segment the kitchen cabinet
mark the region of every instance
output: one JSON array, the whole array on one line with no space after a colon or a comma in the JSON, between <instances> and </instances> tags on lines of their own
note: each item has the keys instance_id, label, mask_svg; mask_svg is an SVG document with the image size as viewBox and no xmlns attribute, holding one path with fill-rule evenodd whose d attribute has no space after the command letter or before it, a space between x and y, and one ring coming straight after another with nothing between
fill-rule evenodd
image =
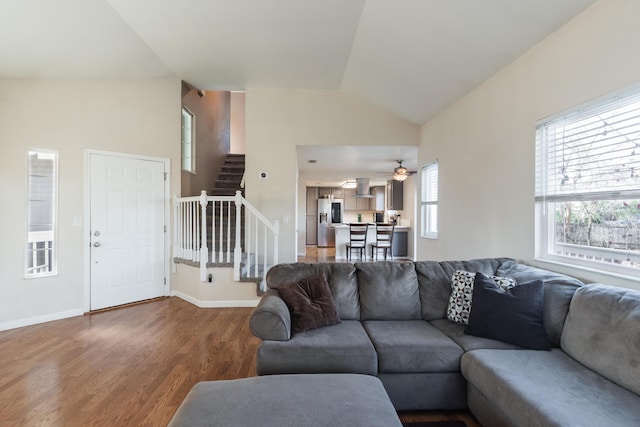
<instances>
[{"instance_id":1,"label":"kitchen cabinet","mask_svg":"<svg viewBox=\"0 0 640 427\"><path fill-rule=\"evenodd\" d=\"M387 182L387 209L392 210L403 210L403 182L401 181L391 180Z\"/></svg>"},{"instance_id":2,"label":"kitchen cabinet","mask_svg":"<svg viewBox=\"0 0 640 427\"><path fill-rule=\"evenodd\" d=\"M327 187L321 187L319 188L318 189L318 198L330 198L331 194L331 188Z\"/></svg>"},{"instance_id":3,"label":"kitchen cabinet","mask_svg":"<svg viewBox=\"0 0 640 427\"><path fill-rule=\"evenodd\" d=\"M370 204L371 198L361 197L354 197L356 201L356 210L359 211L369 211L370 209Z\"/></svg>"},{"instance_id":4,"label":"kitchen cabinet","mask_svg":"<svg viewBox=\"0 0 640 427\"><path fill-rule=\"evenodd\" d=\"M307 215L306 218L306 245L317 245L317 219L315 215L311 216Z\"/></svg>"},{"instance_id":5,"label":"kitchen cabinet","mask_svg":"<svg viewBox=\"0 0 640 427\"><path fill-rule=\"evenodd\" d=\"M345 211L353 211L357 210L357 198L355 197L356 191L356 189L344 189L344 207Z\"/></svg>"},{"instance_id":6,"label":"kitchen cabinet","mask_svg":"<svg viewBox=\"0 0 640 427\"><path fill-rule=\"evenodd\" d=\"M392 244L392 251L394 257L407 257L408 253L408 230L394 230Z\"/></svg>"},{"instance_id":7,"label":"kitchen cabinet","mask_svg":"<svg viewBox=\"0 0 640 427\"><path fill-rule=\"evenodd\" d=\"M318 187L318 194L317 198L325 198L344 199L344 190L340 187Z\"/></svg>"},{"instance_id":8,"label":"kitchen cabinet","mask_svg":"<svg viewBox=\"0 0 640 427\"><path fill-rule=\"evenodd\" d=\"M317 187L307 187L306 192L306 215L315 217L317 213L317 209L318 189Z\"/></svg>"},{"instance_id":9,"label":"kitchen cabinet","mask_svg":"<svg viewBox=\"0 0 640 427\"><path fill-rule=\"evenodd\" d=\"M385 186L376 186L371 188L371 194L375 196L374 198L370 199L370 210L375 211L385 211Z\"/></svg>"}]
</instances>

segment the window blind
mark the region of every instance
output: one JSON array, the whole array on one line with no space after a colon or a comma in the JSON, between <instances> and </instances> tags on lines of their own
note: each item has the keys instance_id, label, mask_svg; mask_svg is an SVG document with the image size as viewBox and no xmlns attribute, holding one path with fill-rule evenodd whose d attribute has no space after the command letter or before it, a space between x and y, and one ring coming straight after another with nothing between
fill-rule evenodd
<instances>
[{"instance_id":1,"label":"window blind","mask_svg":"<svg viewBox=\"0 0 640 427\"><path fill-rule=\"evenodd\" d=\"M640 90L628 95L607 100L576 111L570 114L538 125L536 131L536 200L541 201L555 202L585 200L609 200L635 198L640 197Z\"/></svg>"},{"instance_id":2,"label":"window blind","mask_svg":"<svg viewBox=\"0 0 640 427\"><path fill-rule=\"evenodd\" d=\"M439 162L435 161L431 163L424 166L422 170L421 177L421 185L422 189L421 194L421 201L424 203L432 203L438 201L438 163Z\"/></svg>"}]
</instances>

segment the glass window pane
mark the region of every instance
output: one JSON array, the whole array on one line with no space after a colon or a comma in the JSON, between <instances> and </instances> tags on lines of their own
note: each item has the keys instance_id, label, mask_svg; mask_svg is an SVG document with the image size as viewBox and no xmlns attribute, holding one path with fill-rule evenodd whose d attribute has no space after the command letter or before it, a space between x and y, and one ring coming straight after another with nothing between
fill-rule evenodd
<instances>
[{"instance_id":1,"label":"glass window pane","mask_svg":"<svg viewBox=\"0 0 640 427\"><path fill-rule=\"evenodd\" d=\"M25 277L35 277L55 274L57 270L55 237L56 237L57 199L57 153L43 150L32 150L28 152L27 175L27 230L25 262Z\"/></svg>"}]
</instances>

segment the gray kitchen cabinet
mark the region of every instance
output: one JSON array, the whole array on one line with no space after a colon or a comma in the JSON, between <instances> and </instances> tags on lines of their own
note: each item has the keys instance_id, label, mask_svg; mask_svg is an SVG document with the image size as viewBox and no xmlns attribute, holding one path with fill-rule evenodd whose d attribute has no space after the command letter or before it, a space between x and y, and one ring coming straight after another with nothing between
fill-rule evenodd
<instances>
[{"instance_id":1,"label":"gray kitchen cabinet","mask_svg":"<svg viewBox=\"0 0 640 427\"><path fill-rule=\"evenodd\" d=\"M369 211L370 209L370 198L360 197L355 197L356 203L356 210L359 211Z\"/></svg>"},{"instance_id":2,"label":"gray kitchen cabinet","mask_svg":"<svg viewBox=\"0 0 640 427\"><path fill-rule=\"evenodd\" d=\"M387 209L392 210L403 210L403 182L401 181L391 180L387 182Z\"/></svg>"},{"instance_id":3,"label":"gray kitchen cabinet","mask_svg":"<svg viewBox=\"0 0 640 427\"><path fill-rule=\"evenodd\" d=\"M408 230L403 230L399 231L394 229L392 244L392 251L394 257L407 257L408 253Z\"/></svg>"},{"instance_id":4,"label":"gray kitchen cabinet","mask_svg":"<svg viewBox=\"0 0 640 427\"><path fill-rule=\"evenodd\" d=\"M355 197L356 191L355 189L344 189L344 207L345 211L353 211L357 210L357 198Z\"/></svg>"},{"instance_id":5,"label":"gray kitchen cabinet","mask_svg":"<svg viewBox=\"0 0 640 427\"><path fill-rule=\"evenodd\" d=\"M370 210L375 211L385 211L385 186L376 186L371 188L371 194L375 196L374 198L370 199Z\"/></svg>"},{"instance_id":6,"label":"gray kitchen cabinet","mask_svg":"<svg viewBox=\"0 0 640 427\"><path fill-rule=\"evenodd\" d=\"M318 198L330 198L331 194L331 188L329 187L319 187L318 190Z\"/></svg>"},{"instance_id":7,"label":"gray kitchen cabinet","mask_svg":"<svg viewBox=\"0 0 640 427\"><path fill-rule=\"evenodd\" d=\"M309 214L306 218L306 245L317 245L317 220L315 215L311 216Z\"/></svg>"},{"instance_id":8,"label":"gray kitchen cabinet","mask_svg":"<svg viewBox=\"0 0 640 427\"><path fill-rule=\"evenodd\" d=\"M318 188L316 187L307 187L306 192L306 215L310 216L311 215L315 216L317 214L317 210Z\"/></svg>"},{"instance_id":9,"label":"gray kitchen cabinet","mask_svg":"<svg viewBox=\"0 0 640 427\"><path fill-rule=\"evenodd\" d=\"M335 187L331 189L331 191L332 197L335 199L343 199L344 197L344 189L340 187Z\"/></svg>"},{"instance_id":10,"label":"gray kitchen cabinet","mask_svg":"<svg viewBox=\"0 0 640 427\"><path fill-rule=\"evenodd\" d=\"M318 190L318 198L326 198L343 199L344 197L344 191L342 188L338 187L319 187Z\"/></svg>"}]
</instances>

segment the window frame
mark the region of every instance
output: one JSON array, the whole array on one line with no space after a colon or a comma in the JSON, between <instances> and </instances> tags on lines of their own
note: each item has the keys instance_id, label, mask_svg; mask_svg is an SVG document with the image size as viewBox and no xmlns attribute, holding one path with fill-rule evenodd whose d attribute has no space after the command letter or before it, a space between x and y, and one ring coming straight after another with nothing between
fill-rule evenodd
<instances>
[{"instance_id":1,"label":"window frame","mask_svg":"<svg viewBox=\"0 0 640 427\"><path fill-rule=\"evenodd\" d=\"M437 159L428 163L421 168L421 232L421 237L431 239L438 239L438 213L439 191L439 162ZM430 179L435 179L435 185L430 181Z\"/></svg>"},{"instance_id":2,"label":"window frame","mask_svg":"<svg viewBox=\"0 0 640 427\"><path fill-rule=\"evenodd\" d=\"M182 106L181 113L181 166L182 170L196 175L196 136L195 132L196 126L196 117L194 113L185 106ZM186 143L184 138L185 134L184 125L184 119L185 115L190 117L191 125L190 133L189 150L190 155L188 167L185 167L185 151L186 153L185 145Z\"/></svg>"},{"instance_id":3,"label":"window frame","mask_svg":"<svg viewBox=\"0 0 640 427\"><path fill-rule=\"evenodd\" d=\"M59 153L55 150L32 148L27 150L27 155L25 173L25 210L26 214L25 225L24 279L33 279L58 275L58 213L59 209L58 204L59 186ZM53 156L52 181L49 185L51 186L51 230L31 231L31 218L33 217L32 192L31 177L36 175L32 171L30 155L41 155L46 156ZM34 250L31 244L35 233L39 234L50 233L50 240L36 240L32 242L38 243L41 242L46 243L42 249L46 252L44 256L45 262L44 267L49 266L47 271L33 272L37 267L31 265L30 261L33 260L33 254ZM51 255L46 255L48 251Z\"/></svg>"},{"instance_id":4,"label":"window frame","mask_svg":"<svg viewBox=\"0 0 640 427\"><path fill-rule=\"evenodd\" d=\"M614 203L640 199L640 185L633 182L633 171L627 184L607 184L615 180L610 177L600 178L605 168L599 167L596 177L592 177L592 184L583 186L574 183L575 190L569 191L557 185L558 171L564 174L563 182L573 175L567 172L569 160L565 162L564 153L562 154L561 167L557 167L559 147L569 147L570 143L574 144L572 154L582 161L584 157L595 162L604 162L600 158L605 156L592 154L601 148L593 149L601 141L595 137L590 143L572 141L563 134L561 138L549 135L555 127L566 126L587 127L588 120L597 117L603 122L603 129L619 134L620 142L606 145L609 153L615 153L618 149L621 154L611 156L611 163L615 160L633 165L640 162L640 132L633 132L636 138L630 138L609 124L608 121L621 119L628 112L621 112L625 107L640 102L640 88L636 87L618 93L609 95L539 121L536 125L535 188L535 256L537 260L556 263L604 274L626 277L637 277L640 269L634 266L640 265L640 254L633 249L625 249L601 247L590 244L569 243L561 241L556 237L558 208L564 203L588 203L593 201L611 204L606 216L616 213ZM632 266L624 265L625 252L627 261L633 261ZM640 117L632 123L640 128ZM578 168L577 178L581 178L580 173L586 170ZM555 149L556 159L552 159ZM628 147L629 155L624 154ZM638 156L634 162L634 156Z\"/></svg>"}]
</instances>

